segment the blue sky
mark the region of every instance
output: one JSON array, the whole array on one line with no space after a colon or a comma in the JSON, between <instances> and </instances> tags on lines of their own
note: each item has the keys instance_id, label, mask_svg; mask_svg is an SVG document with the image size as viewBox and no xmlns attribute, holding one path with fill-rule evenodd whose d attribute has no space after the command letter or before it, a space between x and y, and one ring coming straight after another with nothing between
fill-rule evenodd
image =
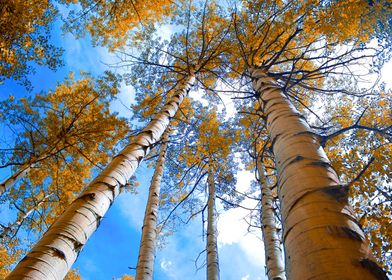
<instances>
[{"instance_id":1,"label":"blue sky","mask_svg":"<svg viewBox=\"0 0 392 280\"><path fill-rule=\"evenodd\" d=\"M103 219L99 228L91 238L81 253L73 268L78 268L83 279L116 279L125 274L134 274L134 270L127 268L136 266L138 250L145 205L147 200L147 192L153 171L143 165L137 172L136 177L141 184L138 188L138 194L126 193L120 196ZM218 242L221 274L221 279L234 280L266 279L264 275L264 258L263 245L260 240L261 234L247 234L247 225L242 219L247 213L239 209L233 209L220 215L218 225L220 233ZM33 93L28 93L24 88L13 81L6 81L1 87L0 96L1 100L11 94L17 98L41 91L52 89L68 75L70 71L77 73L82 70L97 76L107 69L106 65L115 61L115 56L102 47L92 47L91 42L88 38L76 40L69 34L62 36L58 23L53 28L53 39L55 43L65 49L64 58L65 66L56 71L51 71L43 67L36 67L36 74L29 76L34 88ZM205 267L196 269L195 260L205 246L201 220L200 216L188 224L179 228L177 232L168 238L165 247L157 252L154 275L154 279L158 280L163 279L205 279ZM133 99L133 91L131 87L123 85L119 96L120 100L113 103L110 109L118 111L121 116L128 117L130 112L123 105L129 106ZM15 215L3 205L0 209L0 222L5 223ZM243 174L243 180L239 180L244 191L248 183L249 174ZM0 173L0 180L8 176L10 171L4 168ZM167 28L162 29L162 34L169 34L171 29ZM205 258L203 254L199 260L199 267Z\"/></svg>"},{"instance_id":2,"label":"blue sky","mask_svg":"<svg viewBox=\"0 0 392 280\"><path fill-rule=\"evenodd\" d=\"M138 188L138 194L126 193L120 196L103 219L99 228L89 241L81 253L74 267L79 269L83 279L89 280L112 279L118 278L125 274L134 274L134 270L127 268L136 266L137 256L145 205L147 200L147 191L153 171L143 165L136 174L138 180L141 184ZM247 234L247 224L243 221L246 211L239 209L232 209L225 213L221 211L218 224L219 234L218 238L221 279L230 280L254 280L265 279L263 245L260 232L253 234ZM157 252L154 275L156 280L205 279L205 267L196 271L195 260L205 245L202 235L201 217L184 226L167 240L167 245ZM59 82L71 71L78 73L81 69L97 76L107 69L106 63L115 62L115 56L102 47L93 48L88 38L76 40L69 34L62 36L57 24L53 29L54 41L65 49L64 60L66 65L56 72L50 71L43 67L37 68L37 73L31 77L35 92L52 88ZM121 102L117 101L112 104L112 109L118 111L121 116L127 117L129 112L123 105L129 106L134 98L132 87L123 86L120 95ZM27 95L24 88L11 81L0 86L0 100L11 94L18 97ZM253 176L243 171L238 180L242 191L246 190L249 185L249 178ZM0 211L0 222L5 221L13 215L3 207ZM392 62L382 70L385 81L392 72ZM0 170L0 180L6 177L8 170ZM245 201L246 206L251 206L252 202ZM170 30L166 28L162 32L168 34Z\"/></svg>"}]
</instances>

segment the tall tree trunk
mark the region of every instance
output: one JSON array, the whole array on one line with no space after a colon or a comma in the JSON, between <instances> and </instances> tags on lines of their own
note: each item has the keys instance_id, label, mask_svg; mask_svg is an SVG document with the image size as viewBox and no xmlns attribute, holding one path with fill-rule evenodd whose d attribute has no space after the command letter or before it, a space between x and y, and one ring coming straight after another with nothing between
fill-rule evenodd
<instances>
[{"instance_id":1,"label":"tall tree trunk","mask_svg":"<svg viewBox=\"0 0 392 280\"><path fill-rule=\"evenodd\" d=\"M387 279L386 275L373 260L369 244L352 210L348 205L348 188L341 185L338 176L331 166L329 161L318 140L311 131L308 124L299 114L279 87L274 79L270 77L261 69L251 68L250 72L253 82L253 88L258 93L263 112L267 119L267 129L273 144L273 152L275 157L278 174L279 197L281 202L282 221L284 230L283 238L285 251L287 277L291 280L306 279Z\"/></svg>"},{"instance_id":2,"label":"tall tree trunk","mask_svg":"<svg viewBox=\"0 0 392 280\"><path fill-rule=\"evenodd\" d=\"M62 215L50 228L26 256L19 263L6 279L63 279L75 261L79 253L89 238L99 225L101 220L119 193L121 187L125 185L154 144L161 138L171 119L177 111L182 101L187 95L195 80L192 74L181 90L177 91L160 112L155 117L118 155L114 157L110 164L93 180L82 195L72 202Z\"/></svg>"},{"instance_id":3,"label":"tall tree trunk","mask_svg":"<svg viewBox=\"0 0 392 280\"><path fill-rule=\"evenodd\" d=\"M136 280L151 280L153 277L153 272L155 255L156 239L157 232L156 225L156 221L158 214L160 195L160 186L165 164L165 159L169 138L171 131L170 127L168 127L165 132L162 138L162 143L159 154L149 191L149 195L145 211L140 247L136 272Z\"/></svg>"},{"instance_id":4,"label":"tall tree trunk","mask_svg":"<svg viewBox=\"0 0 392 280\"><path fill-rule=\"evenodd\" d=\"M275 214L273 208L273 197L271 188L266 177L262 162L259 157L257 160L257 167L259 178L259 182L261 190L262 195L261 200L262 209L261 214L261 226L262 230L265 253L265 259L267 271L268 279L271 280L286 280L283 261L282 253L280 243L280 239L278 234L277 227L275 219Z\"/></svg>"},{"instance_id":5,"label":"tall tree trunk","mask_svg":"<svg viewBox=\"0 0 392 280\"><path fill-rule=\"evenodd\" d=\"M208 205L207 209L208 213L207 236L207 243L206 247L207 255L207 280L219 280L219 263L218 259L217 238L217 215L215 207L215 196L216 196L215 192L214 173L212 168L210 166L208 176Z\"/></svg>"}]
</instances>

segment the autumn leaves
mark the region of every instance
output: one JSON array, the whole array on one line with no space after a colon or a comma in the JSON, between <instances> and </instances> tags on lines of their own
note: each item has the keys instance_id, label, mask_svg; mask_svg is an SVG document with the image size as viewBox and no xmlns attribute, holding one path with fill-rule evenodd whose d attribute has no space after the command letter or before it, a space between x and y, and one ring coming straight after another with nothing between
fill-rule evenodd
<instances>
[{"instance_id":1,"label":"autumn leaves","mask_svg":"<svg viewBox=\"0 0 392 280\"><path fill-rule=\"evenodd\" d=\"M117 93L115 77L109 76L96 82L88 76L77 82L70 78L51 92L17 104L10 100L4 103L1 116L15 116L15 122L24 121L26 130L19 135L12 156L4 155L4 161L18 161L17 175L23 173L25 178L17 188L13 188L17 174L3 184L9 191L8 198L18 205L23 201L26 207L19 216L36 227L37 218L31 219L25 215L40 208L40 230L51 226L31 252L16 267L8 279L38 278L43 279L59 279L63 278L104 215L148 153L164 138L156 170L160 171L151 184L151 202L146 210L145 225L141 242L155 238L157 209L160 202L159 184L162 176L164 159L176 158L176 166L168 166L169 172L182 179L193 166L200 167L197 179L180 182L177 191L168 196L174 202L185 202L188 197L186 185L204 183L208 186L207 279L220 279L217 250L215 198L230 193L237 168L234 152L242 153L253 142L255 151L241 155L247 161L253 161L248 156L256 158L259 173L274 177L278 186L260 186L262 209L269 210L269 217L262 219L261 227L268 228L267 222L281 219L287 279L352 279L386 277L373 259L369 245L359 223L366 225L380 261L390 248L390 240L380 224L389 224L390 199L386 185L390 145L390 126L387 108L384 114L374 104L385 109L390 101L387 93L383 95L374 90L369 92L380 97L372 100L356 94L349 86L336 82L338 77L345 77L353 83L357 82L349 66L377 56L379 52L368 55L365 43L371 38L382 38L386 29L379 27L391 13L389 4L379 1L370 7L366 1L239 1L234 7L221 7L215 2L197 3L162 1L158 2L94 1L82 0L80 14L70 20L87 28L97 42L112 49L121 48L126 54L126 42L133 42L138 48L138 55L132 54L119 63L134 65L126 77L136 88L135 118L147 124L110 163L108 153L129 130L124 120L118 118L108 110L110 99ZM371 169L360 172L356 184L342 186L332 165L348 177L355 178L347 168L350 161L373 160ZM224 115L218 115L217 105L223 91L235 99L237 111L248 117L231 119L223 124ZM155 246L152 241L139 257L139 265L147 269L137 272L137 279L151 279ZM152 22L167 15L178 28L169 41L159 40ZM340 101L327 112L331 121L323 122L314 109L318 97L333 93ZM354 212L347 206L349 194L360 213L365 214L374 199L382 205L377 208L383 218L377 220L374 213L357 221ZM208 106L203 106L187 96L193 86L210 101ZM168 125L173 133L183 138L176 153L170 150ZM329 124L341 130L319 135L312 131L306 120L315 119L312 126L325 132ZM84 187L93 166L103 170L88 186ZM358 128L353 142L345 142L343 134ZM277 275L282 274L281 259L272 264L269 259L268 268L277 267ZM364 109L353 121L348 108ZM4 61L10 65L24 62L7 56ZM320 146L326 145L332 164ZM21 26L21 33L31 34L24 29L28 24ZM280 250L278 240L270 245ZM42 59L42 51L36 50L35 55ZM340 143L328 145L332 138ZM343 189L344 199L338 197ZM40 10L36 17L43 17ZM3 11L15 11L10 7ZM376 239L382 234L382 242ZM25 42L26 49L32 44Z\"/></svg>"}]
</instances>

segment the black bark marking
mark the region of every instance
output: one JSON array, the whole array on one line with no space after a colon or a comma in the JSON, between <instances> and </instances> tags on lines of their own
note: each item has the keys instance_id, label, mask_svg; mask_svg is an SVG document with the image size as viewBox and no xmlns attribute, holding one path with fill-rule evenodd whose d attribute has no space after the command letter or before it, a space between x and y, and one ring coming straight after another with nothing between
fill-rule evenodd
<instances>
[{"instance_id":1,"label":"black bark marking","mask_svg":"<svg viewBox=\"0 0 392 280\"><path fill-rule=\"evenodd\" d=\"M82 199L89 200L94 200L96 195L95 193L87 193L82 195L78 198Z\"/></svg>"},{"instance_id":2,"label":"black bark marking","mask_svg":"<svg viewBox=\"0 0 392 280\"><path fill-rule=\"evenodd\" d=\"M271 144L270 150L273 151L273 148L278 138L279 137L283 134L278 134L272 139Z\"/></svg>"},{"instance_id":3,"label":"black bark marking","mask_svg":"<svg viewBox=\"0 0 392 280\"><path fill-rule=\"evenodd\" d=\"M115 197L115 190L117 186L115 185L110 184L106 182L100 181L96 182L99 183L100 183L106 186L112 193L112 198L114 199L110 199L110 206L113 202ZM111 177L115 182L116 180L116 182L120 189L121 188L125 187L127 185L122 185L116 178L112 177Z\"/></svg>"},{"instance_id":4,"label":"black bark marking","mask_svg":"<svg viewBox=\"0 0 392 280\"><path fill-rule=\"evenodd\" d=\"M332 186L329 186L322 189L320 190L324 193L328 195L340 203L346 203L348 202L348 198L349 188L347 185L336 185Z\"/></svg>"},{"instance_id":5,"label":"black bark marking","mask_svg":"<svg viewBox=\"0 0 392 280\"><path fill-rule=\"evenodd\" d=\"M84 245L84 244L78 241L76 237L72 234L68 233L69 234L72 236L69 236L65 234L59 234L62 238L66 238L67 239L73 244L74 250L74 252L75 250L78 256L79 254L79 253Z\"/></svg>"},{"instance_id":6,"label":"black bark marking","mask_svg":"<svg viewBox=\"0 0 392 280\"><path fill-rule=\"evenodd\" d=\"M328 168L331 168L332 170L332 167L330 163L329 162L321 161L314 161L309 163L306 165L316 166L320 166Z\"/></svg>"},{"instance_id":7,"label":"black bark marking","mask_svg":"<svg viewBox=\"0 0 392 280\"><path fill-rule=\"evenodd\" d=\"M53 252L53 256L55 256L66 261L66 256L64 252L59 249L54 247L50 247L50 248Z\"/></svg>"},{"instance_id":8,"label":"black bark marking","mask_svg":"<svg viewBox=\"0 0 392 280\"><path fill-rule=\"evenodd\" d=\"M306 158L304 157L299 155L297 156L287 164L287 166L299 161L303 160Z\"/></svg>"},{"instance_id":9,"label":"black bark marking","mask_svg":"<svg viewBox=\"0 0 392 280\"><path fill-rule=\"evenodd\" d=\"M97 225L96 226L97 229L99 227L103 217L96 212L90 209L89 210L94 214L96 221Z\"/></svg>"},{"instance_id":10,"label":"black bark marking","mask_svg":"<svg viewBox=\"0 0 392 280\"><path fill-rule=\"evenodd\" d=\"M387 280L389 279L385 271L375 262L371 260L366 258L359 261L360 265L364 268L368 270L379 280Z\"/></svg>"},{"instance_id":11,"label":"black bark marking","mask_svg":"<svg viewBox=\"0 0 392 280\"><path fill-rule=\"evenodd\" d=\"M362 242L363 240L362 236L357 232L356 231L345 226L327 226L327 229L330 234L335 235L340 237L344 237L348 238Z\"/></svg>"},{"instance_id":12,"label":"black bark marking","mask_svg":"<svg viewBox=\"0 0 392 280\"><path fill-rule=\"evenodd\" d=\"M78 256L79 254L82 249L84 245L84 244L76 240L73 240L74 249Z\"/></svg>"}]
</instances>

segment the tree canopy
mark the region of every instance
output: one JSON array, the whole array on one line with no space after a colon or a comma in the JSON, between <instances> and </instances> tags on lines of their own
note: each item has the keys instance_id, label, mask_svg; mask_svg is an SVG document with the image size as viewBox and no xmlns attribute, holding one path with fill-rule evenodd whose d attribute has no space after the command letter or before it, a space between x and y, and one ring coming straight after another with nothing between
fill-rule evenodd
<instances>
[{"instance_id":1,"label":"tree canopy","mask_svg":"<svg viewBox=\"0 0 392 280\"><path fill-rule=\"evenodd\" d=\"M63 278L120 193L136 188L134 171L146 160L150 168L160 167L154 160L165 157L160 192L154 194L159 200L158 226L154 230L161 238L176 234L194 219L202 219L202 235L207 237L207 270L212 243L216 242L216 217L235 208L246 210L249 228L265 234L268 227L274 228L275 249L284 250L287 279L306 279L322 277L354 279L360 275L373 279L386 279L392 270L391 185L391 89L376 78L384 64L391 58L392 2L357 0L344 1L316 0L236 0L223 4L218 1L186 1L62 0L30 2L6 1L0 5L0 81L18 80L28 86L34 70L45 65L50 69L61 69L61 50L51 38L51 27L64 19L63 29L76 35L75 43L89 40L116 55L114 64L106 66L118 74L107 71L97 78L84 73L69 75L52 90L45 93L11 95L0 100L0 124L4 133L0 148L0 170L6 175L0 186L0 202L13 213L13 218L0 223L0 277L4 277L15 267L8 279L21 279L25 277ZM128 119L120 117L112 110L124 94L132 97L130 108L115 109L128 115ZM254 182L243 191L240 186L245 179L237 174L245 171L254 172ZM267 259L266 266L268 277L274 263L284 261ZM124 84L132 86L132 94L119 91ZM68 279L80 279L77 270L71 270ZM133 279L125 269L120 279ZM257 205L249 208L248 200L255 200ZM136 173L136 180L141 181L145 175ZM219 277L218 273L211 273L208 278ZM157 148L164 147L164 154Z\"/></svg>"}]
</instances>

